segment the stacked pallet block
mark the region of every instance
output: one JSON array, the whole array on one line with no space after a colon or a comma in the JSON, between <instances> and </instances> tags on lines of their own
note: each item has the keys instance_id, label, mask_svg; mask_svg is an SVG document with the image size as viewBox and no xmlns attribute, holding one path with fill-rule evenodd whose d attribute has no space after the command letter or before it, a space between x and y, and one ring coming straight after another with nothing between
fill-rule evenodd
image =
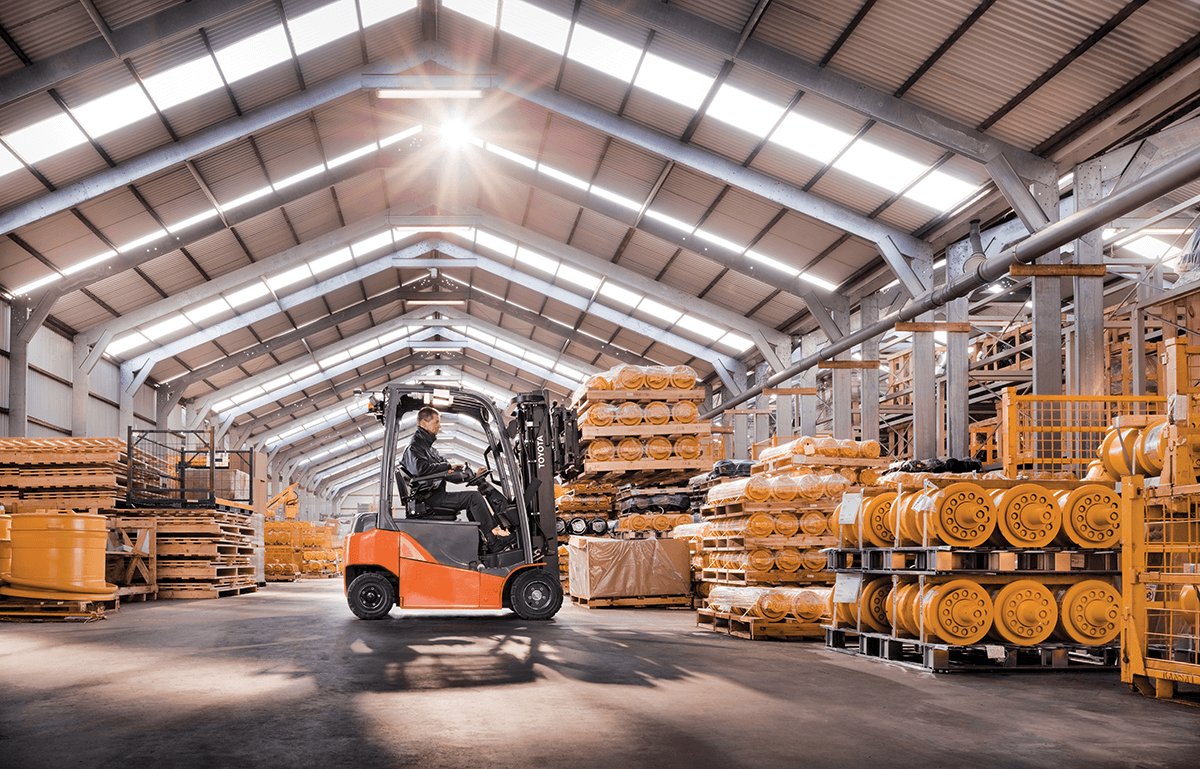
<instances>
[{"instance_id":1,"label":"stacked pallet block","mask_svg":"<svg viewBox=\"0 0 1200 769\"><path fill-rule=\"evenodd\" d=\"M709 527L703 539L704 566L700 591L708 597L707 605L699 611L698 621L702 627L753 639L818 639L825 634L820 624L828 612L834 574L827 569L827 556L821 551L836 544L836 507L842 493L856 487L863 475L870 482L888 461L880 458L878 443L804 437L762 449L749 477L731 479L710 488L702 514ZM826 607L814 614L817 604Z\"/></svg>"},{"instance_id":2,"label":"stacked pallet block","mask_svg":"<svg viewBox=\"0 0 1200 769\"><path fill-rule=\"evenodd\" d=\"M336 522L318 522L300 521L300 535L302 547L302 577L316 578L337 577L340 573L340 558L334 542L338 526Z\"/></svg>"},{"instance_id":3,"label":"stacked pallet block","mask_svg":"<svg viewBox=\"0 0 1200 769\"><path fill-rule=\"evenodd\" d=\"M837 571L833 615L826 628L829 647L935 671L978 669L1109 667L1116 665L1121 599L1115 576L1119 565L1120 498L1110 485L1077 481L1021 481L969 475L893 473L871 488L845 495L839 508L839 546L829 552L830 566Z\"/></svg>"},{"instance_id":4,"label":"stacked pallet block","mask_svg":"<svg viewBox=\"0 0 1200 769\"><path fill-rule=\"evenodd\" d=\"M585 535L602 536L609 532L609 522L613 516L613 501L617 488L611 484L588 481L582 481L556 487L556 533L561 537L569 535Z\"/></svg>"},{"instance_id":5,"label":"stacked pallet block","mask_svg":"<svg viewBox=\"0 0 1200 769\"><path fill-rule=\"evenodd\" d=\"M640 538L665 536L676 526L693 522L693 517L690 511L690 494L687 486L644 486L627 485L620 489L616 497L617 520L615 533L622 538Z\"/></svg>"},{"instance_id":6,"label":"stacked pallet block","mask_svg":"<svg viewBox=\"0 0 1200 769\"><path fill-rule=\"evenodd\" d=\"M711 524L703 522L692 522L679 524L668 533L671 538L684 540L688 543L690 555L692 594L694 603L701 606L707 597L710 586L701 579L704 567L704 540L710 532Z\"/></svg>"},{"instance_id":7,"label":"stacked pallet block","mask_svg":"<svg viewBox=\"0 0 1200 769\"><path fill-rule=\"evenodd\" d=\"M121 512L127 516L154 517L157 533L158 597L164 599L204 599L244 594L256 591L254 528L249 517L239 511L211 508L139 508Z\"/></svg>"},{"instance_id":8,"label":"stacked pallet block","mask_svg":"<svg viewBox=\"0 0 1200 769\"><path fill-rule=\"evenodd\" d=\"M265 572L268 581L294 581L300 578L303 568L303 551L300 530L292 519L282 521L266 521L264 527L265 557Z\"/></svg>"}]
</instances>

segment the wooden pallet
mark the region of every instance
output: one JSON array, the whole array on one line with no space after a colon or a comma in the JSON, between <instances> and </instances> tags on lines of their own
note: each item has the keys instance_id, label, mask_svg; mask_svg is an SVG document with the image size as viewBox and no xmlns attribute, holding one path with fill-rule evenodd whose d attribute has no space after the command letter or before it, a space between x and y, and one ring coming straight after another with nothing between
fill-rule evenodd
<instances>
[{"instance_id":1,"label":"wooden pallet","mask_svg":"<svg viewBox=\"0 0 1200 769\"><path fill-rule=\"evenodd\" d=\"M88 467L52 468L20 468L17 473L10 469L0 473L0 486L11 486L23 489L102 489L111 493L123 490L125 479L123 473L119 474L116 468L101 466L86 466Z\"/></svg>"},{"instance_id":2,"label":"wooden pallet","mask_svg":"<svg viewBox=\"0 0 1200 769\"><path fill-rule=\"evenodd\" d=\"M788 572L780 570L759 571L739 569L703 568L701 579L708 583L736 586L810 584L816 583L827 584L834 580L835 574L828 572Z\"/></svg>"},{"instance_id":3,"label":"wooden pallet","mask_svg":"<svg viewBox=\"0 0 1200 769\"><path fill-rule=\"evenodd\" d=\"M991 643L963 646L921 642L915 639L897 638L877 633L856 632L826 627L825 634L827 647L833 650L931 672L991 671L996 672L1029 671L1081 671L1112 670L1119 665L1120 650L1117 644L1099 647L1055 642L1026 647L999 643Z\"/></svg>"},{"instance_id":4,"label":"wooden pallet","mask_svg":"<svg viewBox=\"0 0 1200 769\"><path fill-rule=\"evenodd\" d=\"M106 611L115 611L119 606L119 599L101 602L93 601L76 601L46 600L0 597L0 621L30 622L53 621L78 621L87 622L105 619Z\"/></svg>"},{"instance_id":5,"label":"wooden pallet","mask_svg":"<svg viewBox=\"0 0 1200 769\"><path fill-rule=\"evenodd\" d=\"M842 457L812 454L796 454L774 458L765 462L755 462L750 469L752 474L769 474L785 472L797 467L830 468L833 472L840 468L850 468L854 469L869 468L885 468L895 460L888 458Z\"/></svg>"},{"instance_id":6,"label":"wooden pallet","mask_svg":"<svg viewBox=\"0 0 1200 769\"><path fill-rule=\"evenodd\" d=\"M703 550L714 551L739 551L760 548L775 550L787 548L812 549L821 549L835 546L838 538L831 535L817 536L799 535L788 537L773 535L765 537L748 537L741 535L720 535L718 536L704 536L703 541Z\"/></svg>"},{"instance_id":7,"label":"wooden pallet","mask_svg":"<svg viewBox=\"0 0 1200 769\"><path fill-rule=\"evenodd\" d=\"M685 435L694 435L707 436L712 434L712 423L706 420L689 423L685 423L670 421L663 424L652 424L644 423L636 425L612 424L604 426L588 425L580 425L580 439L586 441L602 437L643 437Z\"/></svg>"},{"instance_id":8,"label":"wooden pallet","mask_svg":"<svg viewBox=\"0 0 1200 769\"><path fill-rule=\"evenodd\" d=\"M176 583L160 583L159 599L206 599L235 596L256 592L258 587L253 581L235 583L190 584Z\"/></svg>"},{"instance_id":9,"label":"wooden pallet","mask_svg":"<svg viewBox=\"0 0 1200 769\"><path fill-rule=\"evenodd\" d=\"M956 572L979 573L1089 573L1115 574L1120 567L1118 550L1048 549L955 549L943 547L836 549L828 551L831 570L879 573L935 574Z\"/></svg>"},{"instance_id":10,"label":"wooden pallet","mask_svg":"<svg viewBox=\"0 0 1200 769\"><path fill-rule=\"evenodd\" d=\"M780 621L773 621L755 617L744 616L703 608L697 611L697 626L702 629L750 640L808 641L824 639L824 631L819 623L806 623L791 619Z\"/></svg>"},{"instance_id":11,"label":"wooden pallet","mask_svg":"<svg viewBox=\"0 0 1200 769\"><path fill-rule=\"evenodd\" d=\"M572 595L571 599L574 604L590 608L635 608L656 607L660 608L671 607L690 607L692 603L691 595L661 596L619 597L609 598L586 598Z\"/></svg>"},{"instance_id":12,"label":"wooden pallet","mask_svg":"<svg viewBox=\"0 0 1200 769\"><path fill-rule=\"evenodd\" d=\"M581 414L594 403L633 401L637 402L656 401L664 401L671 402L683 400L703 401L705 395L704 388L681 389L675 388L630 390L622 389L602 390L590 389L577 392L572 398L572 407Z\"/></svg>"},{"instance_id":13,"label":"wooden pallet","mask_svg":"<svg viewBox=\"0 0 1200 769\"><path fill-rule=\"evenodd\" d=\"M147 596L153 597L157 591L157 529L155 519L108 517L107 524L109 532L106 550L106 580L117 585L119 597Z\"/></svg>"},{"instance_id":14,"label":"wooden pallet","mask_svg":"<svg viewBox=\"0 0 1200 769\"><path fill-rule=\"evenodd\" d=\"M725 520L745 517L755 513L782 513L786 512L802 514L807 512L831 513L841 501L840 498L824 498L814 501L802 500L798 499L784 502L778 501L761 502L747 501L732 502L712 505L706 504L700 509L704 519Z\"/></svg>"}]
</instances>

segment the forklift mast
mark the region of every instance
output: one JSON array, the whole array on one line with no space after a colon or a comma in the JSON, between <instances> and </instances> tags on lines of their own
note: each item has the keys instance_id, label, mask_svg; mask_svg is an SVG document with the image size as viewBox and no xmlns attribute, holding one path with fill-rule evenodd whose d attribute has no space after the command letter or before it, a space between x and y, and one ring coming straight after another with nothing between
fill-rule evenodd
<instances>
[{"instance_id":1,"label":"forklift mast","mask_svg":"<svg viewBox=\"0 0 1200 769\"><path fill-rule=\"evenodd\" d=\"M514 402L515 416L510 429L514 439L517 463L522 476L526 507L536 525L530 527L533 550L541 550L548 569L557 574L558 562L556 527L555 476L568 480L577 476L580 471L579 434L575 412L561 405L551 403L548 391L543 390L518 395Z\"/></svg>"}]
</instances>

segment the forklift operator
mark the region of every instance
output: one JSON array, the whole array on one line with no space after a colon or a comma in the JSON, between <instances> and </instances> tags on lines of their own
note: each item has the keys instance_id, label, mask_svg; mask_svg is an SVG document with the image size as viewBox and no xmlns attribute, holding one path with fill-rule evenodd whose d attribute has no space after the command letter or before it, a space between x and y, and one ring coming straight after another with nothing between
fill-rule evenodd
<instances>
[{"instance_id":1,"label":"forklift operator","mask_svg":"<svg viewBox=\"0 0 1200 769\"><path fill-rule=\"evenodd\" d=\"M446 491L446 482L461 483L474 476L468 467L448 463L433 446L440 428L440 413L434 408L426 406L418 410L417 421L418 427L410 444L400 460L402 465L411 477L442 476L431 489L418 497L427 507L459 511L465 510L470 519L479 524L485 544L489 552L498 552L511 546L515 540L515 535L497 537L493 532L498 523L495 513L506 516L508 503L500 491L483 480L478 486L484 491Z\"/></svg>"}]
</instances>

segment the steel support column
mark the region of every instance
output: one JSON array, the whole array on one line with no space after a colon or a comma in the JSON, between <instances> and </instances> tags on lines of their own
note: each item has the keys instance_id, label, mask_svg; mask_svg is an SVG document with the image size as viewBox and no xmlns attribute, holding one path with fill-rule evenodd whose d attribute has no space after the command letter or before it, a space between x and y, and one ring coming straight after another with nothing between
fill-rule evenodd
<instances>
[{"instance_id":1,"label":"steel support column","mask_svg":"<svg viewBox=\"0 0 1200 769\"><path fill-rule=\"evenodd\" d=\"M969 332L948 331L947 336L944 419L947 455L965 459L969 453L969 432L970 414L969 391ZM969 257L976 252L978 244L970 240L953 244L946 251L946 282L949 283L965 273L964 268ZM969 317L969 299L959 298L947 303L945 312L947 321L953 323L966 323Z\"/></svg>"},{"instance_id":2,"label":"steel support column","mask_svg":"<svg viewBox=\"0 0 1200 769\"><path fill-rule=\"evenodd\" d=\"M880 386L880 369L876 366L861 371L860 390L860 440L878 440L880 432L879 413L881 391ZM863 298L860 304L860 327L869 326L879 319L880 299L878 293ZM879 360L880 354L879 337L873 337L862 344L862 356L864 360Z\"/></svg>"},{"instance_id":3,"label":"steel support column","mask_svg":"<svg viewBox=\"0 0 1200 769\"><path fill-rule=\"evenodd\" d=\"M912 459L934 458L939 453L937 424L938 418L936 391L936 360L934 335L930 332L914 332L911 337L912 349ZM928 257L913 262L914 270L928 291L933 287L933 276L932 259ZM928 311L915 318L919 322L933 322L935 313Z\"/></svg>"},{"instance_id":4,"label":"steel support column","mask_svg":"<svg viewBox=\"0 0 1200 769\"><path fill-rule=\"evenodd\" d=\"M80 337L76 336L73 340L72 347L72 391L71 414L71 428L72 436L80 437L88 435L88 415L90 384L90 375L84 363L89 351L87 346Z\"/></svg>"},{"instance_id":5,"label":"steel support column","mask_svg":"<svg viewBox=\"0 0 1200 769\"><path fill-rule=\"evenodd\" d=\"M833 420L832 431L834 437L844 439L852 438L854 433L853 428L853 373L851 369L838 368L832 370L832 398ZM850 314L848 310L836 310L831 313L836 324L845 334L850 331ZM849 361L853 359L849 350L838 355L835 360Z\"/></svg>"},{"instance_id":6,"label":"steel support column","mask_svg":"<svg viewBox=\"0 0 1200 769\"><path fill-rule=\"evenodd\" d=\"M1073 359L1070 367L1073 393L1083 395L1108 395L1108 375L1105 369L1105 338L1104 277L1073 277L1074 334L1071 351ZM1103 195L1103 160L1098 158L1075 166L1074 174L1074 193L1077 207L1084 208L1099 202ZM1097 228L1076 239L1074 243L1074 263L1079 264L1103 264L1104 257L1102 228ZM1139 348L1134 347L1131 352L1136 355Z\"/></svg>"}]
</instances>

